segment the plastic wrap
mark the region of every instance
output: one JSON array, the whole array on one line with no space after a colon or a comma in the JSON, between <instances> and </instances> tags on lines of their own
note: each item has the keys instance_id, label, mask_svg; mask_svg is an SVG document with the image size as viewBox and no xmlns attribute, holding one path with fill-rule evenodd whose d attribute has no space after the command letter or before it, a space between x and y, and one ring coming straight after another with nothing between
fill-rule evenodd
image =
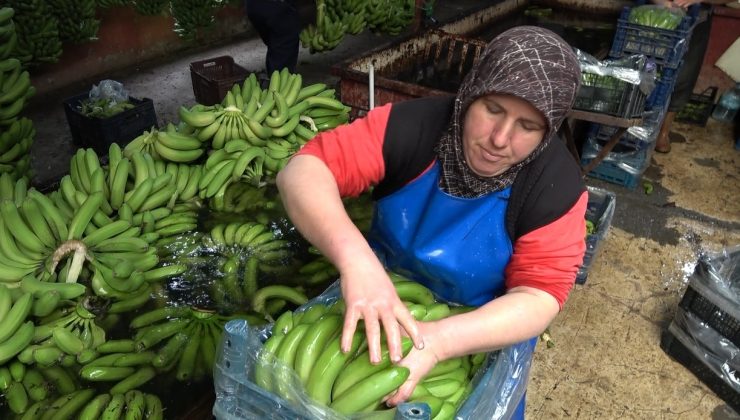
<instances>
[{"instance_id":1,"label":"plastic wrap","mask_svg":"<svg viewBox=\"0 0 740 420\"><path fill-rule=\"evenodd\" d=\"M102 81L97 85L93 85L89 93L89 98L92 100L98 100L103 99L107 100L113 104L118 103L127 102L129 98L129 92L125 89L123 84L117 81L107 79Z\"/></svg>"},{"instance_id":2,"label":"plastic wrap","mask_svg":"<svg viewBox=\"0 0 740 420\"><path fill-rule=\"evenodd\" d=\"M645 95L649 95L655 85L655 65L650 63L644 55L631 55L620 58L616 58L603 60L599 60L584 51L574 48L582 73L588 73L603 76L610 76L628 83L635 85L639 85L641 90Z\"/></svg>"},{"instance_id":3,"label":"plastic wrap","mask_svg":"<svg viewBox=\"0 0 740 420\"><path fill-rule=\"evenodd\" d=\"M319 406L308 397L295 372L280 362L261 356L264 342L269 338L272 326L250 327L244 319L227 322L214 369L214 382L216 394L216 403L213 410L214 416L220 420L243 419L317 419L343 420L371 418L372 414L360 414L349 417L337 413L325 406ZM536 338L489 354L487 361L472 380L474 390L461 406L455 418L461 419L485 418L490 419L505 419L511 417L525 392ZM397 409L389 412L390 418L410 420L430 418L429 408L426 404L408 403L399 405ZM253 382L254 367L260 361L268 364L273 385L281 389L282 397L262 389ZM297 310L302 311L317 303L331 304L340 297L338 282L328 288L325 292Z\"/></svg>"},{"instance_id":4,"label":"plastic wrap","mask_svg":"<svg viewBox=\"0 0 740 420\"><path fill-rule=\"evenodd\" d=\"M694 276L695 281L699 282L712 289L736 305L740 305L740 244L733 247L725 249L719 253L706 255L701 258L696 268Z\"/></svg>"},{"instance_id":5,"label":"plastic wrap","mask_svg":"<svg viewBox=\"0 0 740 420\"><path fill-rule=\"evenodd\" d=\"M740 246L735 246L714 254L708 254L701 257L691 278L687 292L669 330L692 354L736 392L740 392L740 377L737 372L740 367L740 343L737 339L740 316ZM695 309L702 309L701 313L694 313ZM690 302L683 302L690 296Z\"/></svg>"},{"instance_id":6,"label":"plastic wrap","mask_svg":"<svg viewBox=\"0 0 740 420\"><path fill-rule=\"evenodd\" d=\"M613 192L603 189L591 186L587 186L588 194L588 202L586 214L586 220L591 221L595 227L594 233L586 235L586 248L583 263L579 269L576 279L577 283L581 284L586 281L590 267L607 235L610 228L616 205L616 196Z\"/></svg>"}]
</instances>

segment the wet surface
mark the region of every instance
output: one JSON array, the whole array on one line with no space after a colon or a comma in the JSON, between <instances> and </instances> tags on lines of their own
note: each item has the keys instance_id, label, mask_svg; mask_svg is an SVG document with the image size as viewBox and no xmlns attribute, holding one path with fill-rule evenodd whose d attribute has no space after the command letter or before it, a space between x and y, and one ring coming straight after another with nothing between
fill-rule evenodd
<instances>
[{"instance_id":1,"label":"wet surface","mask_svg":"<svg viewBox=\"0 0 740 420\"><path fill-rule=\"evenodd\" d=\"M585 284L574 288L566 305L551 327L555 348L537 347L528 394L527 417L535 419L568 418L704 419L711 418L737 418L721 400L688 371L668 357L659 347L660 335L669 323L686 286L687 279L699 255L740 243L740 152L732 148L730 127L711 120L705 128L675 123L675 131L686 137L684 142L675 142L670 153L653 155L650 166L642 178L653 187L649 195L641 186L634 190L588 178L586 183L614 192L618 199L611 228L592 264ZM188 64L192 61L229 54L240 64L251 70L261 69L265 51L264 45L257 39L246 38L172 57L137 68L123 70L109 77L123 82L133 95L153 98L160 125L176 120L177 107L194 102ZM85 83L33 100L28 115L36 124L37 134L32 153L37 185L49 184L68 171L69 159L74 150L60 101L89 88ZM302 50L299 59L299 70L307 83L320 82L336 83L338 79L330 75L329 68L339 61L359 55L394 38L366 34L347 38L337 49L328 53L311 55ZM473 2L440 2L437 7L449 15L460 13Z\"/></svg>"}]
</instances>

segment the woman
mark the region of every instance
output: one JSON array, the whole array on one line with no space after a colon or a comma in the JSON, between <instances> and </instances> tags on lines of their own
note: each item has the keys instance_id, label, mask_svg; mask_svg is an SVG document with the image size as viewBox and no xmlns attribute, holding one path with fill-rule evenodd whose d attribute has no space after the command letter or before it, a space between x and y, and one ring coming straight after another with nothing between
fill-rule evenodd
<instances>
[{"instance_id":1,"label":"woman","mask_svg":"<svg viewBox=\"0 0 740 420\"><path fill-rule=\"evenodd\" d=\"M421 378L439 361L468 354L499 349L538 336L556 316L571 289L584 252L586 194L578 166L555 133L573 103L580 79L580 69L571 48L554 33L538 27L515 27L492 40L462 84L456 97L425 98L376 108L364 118L322 134L305 145L278 176L278 186L289 215L299 230L335 264L341 275L341 290L347 305L341 346L348 350L358 319L364 319L371 361L380 361L380 327L385 331L391 359L411 369L409 378L387 402L392 405L405 401ZM476 310L435 322L415 322L396 294L385 267L422 282L447 301L476 306ZM341 197L359 194L372 186L377 203L369 243L353 225L342 206ZM400 334L408 334L416 346L401 361Z\"/></svg>"}]
</instances>

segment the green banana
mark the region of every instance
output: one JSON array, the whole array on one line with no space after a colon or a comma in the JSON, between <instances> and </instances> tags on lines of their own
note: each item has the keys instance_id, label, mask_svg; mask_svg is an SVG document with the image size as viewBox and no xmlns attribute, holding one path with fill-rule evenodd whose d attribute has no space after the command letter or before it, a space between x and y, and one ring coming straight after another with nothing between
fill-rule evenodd
<instances>
[{"instance_id":1,"label":"green banana","mask_svg":"<svg viewBox=\"0 0 740 420\"><path fill-rule=\"evenodd\" d=\"M382 398L394 391L404 383L408 377L410 373L407 368L399 366L393 366L385 369L370 376L359 382L353 387L344 393L338 398L330 403L329 407L342 414L349 414L357 412L367 407L380 402Z\"/></svg>"},{"instance_id":2,"label":"green banana","mask_svg":"<svg viewBox=\"0 0 740 420\"><path fill-rule=\"evenodd\" d=\"M151 366L145 366L140 368L133 374L114 385L109 391L113 394L121 394L138 387L148 382L156 376L156 372Z\"/></svg>"}]
</instances>

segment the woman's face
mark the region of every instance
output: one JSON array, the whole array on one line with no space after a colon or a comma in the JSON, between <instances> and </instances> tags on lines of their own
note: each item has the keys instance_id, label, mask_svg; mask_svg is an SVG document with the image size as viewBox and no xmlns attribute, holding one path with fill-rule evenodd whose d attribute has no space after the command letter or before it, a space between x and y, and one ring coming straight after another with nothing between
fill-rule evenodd
<instances>
[{"instance_id":1,"label":"woman's face","mask_svg":"<svg viewBox=\"0 0 740 420\"><path fill-rule=\"evenodd\" d=\"M547 129L547 124L543 115L526 100L508 95L492 94L478 98L470 105L464 117L462 137L466 161L473 172L482 177L489 177L498 175L525 159L541 142Z\"/></svg>"}]
</instances>

